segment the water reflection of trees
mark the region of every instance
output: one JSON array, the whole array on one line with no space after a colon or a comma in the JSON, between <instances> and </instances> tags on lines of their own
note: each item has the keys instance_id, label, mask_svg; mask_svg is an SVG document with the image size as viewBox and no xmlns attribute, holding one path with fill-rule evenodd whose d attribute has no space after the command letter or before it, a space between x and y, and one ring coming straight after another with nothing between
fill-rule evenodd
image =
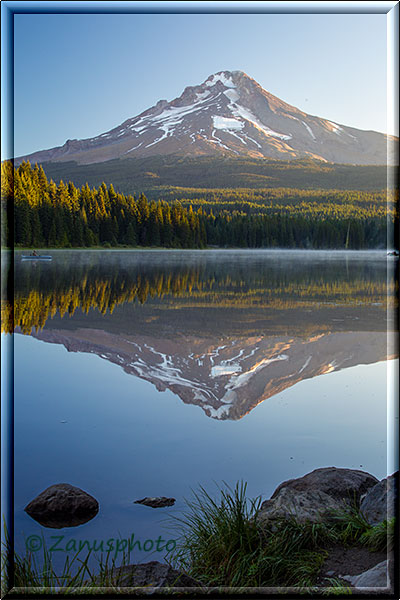
<instances>
[{"instance_id":1,"label":"water reflection of trees","mask_svg":"<svg viewBox=\"0 0 400 600\"><path fill-rule=\"evenodd\" d=\"M91 308L103 314L112 312L116 306L126 303L144 304L153 301L166 308L185 306L240 308L253 307L286 310L308 306L313 308L343 305L378 305L385 311L389 300L393 305L397 281L393 278L386 282L386 269L363 263L347 264L323 264L313 270L299 262L283 265L260 262L231 265L229 269L223 262L212 262L166 265L113 263L105 265L98 261L79 262L70 260L36 265L16 262L14 282L14 298L2 301L2 332L11 333L17 326L25 333L30 333L33 328L42 329L47 320L58 313L61 317L74 314L77 308L87 314Z\"/></svg>"}]
</instances>

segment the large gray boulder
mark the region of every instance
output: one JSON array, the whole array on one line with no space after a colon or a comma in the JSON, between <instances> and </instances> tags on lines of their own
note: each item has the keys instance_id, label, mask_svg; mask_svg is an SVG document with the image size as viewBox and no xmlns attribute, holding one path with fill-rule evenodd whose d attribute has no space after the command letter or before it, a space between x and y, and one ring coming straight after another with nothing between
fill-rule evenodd
<instances>
[{"instance_id":1,"label":"large gray boulder","mask_svg":"<svg viewBox=\"0 0 400 600\"><path fill-rule=\"evenodd\" d=\"M105 584L109 583L114 586L121 587L134 587L143 588L153 587L157 588L172 587L201 587L200 583L188 575L171 567L171 566L156 561L152 561L147 563L128 565L114 568L109 571ZM146 589L147 593L151 590Z\"/></svg>"},{"instance_id":2,"label":"large gray boulder","mask_svg":"<svg viewBox=\"0 0 400 600\"><path fill-rule=\"evenodd\" d=\"M368 490L360 505L360 510L368 522L372 525L376 525L384 520L388 520L395 516L395 509L397 500L398 486L398 472L381 481Z\"/></svg>"},{"instance_id":3,"label":"large gray boulder","mask_svg":"<svg viewBox=\"0 0 400 600\"><path fill-rule=\"evenodd\" d=\"M298 491L291 488L282 488L277 495L263 503L257 517L257 521L261 526L269 522L284 519L288 519L293 518L297 521L303 523L308 521L314 523L319 523L328 520L333 511L343 510L344 504L342 501L334 499L323 491L313 490Z\"/></svg>"},{"instance_id":4,"label":"large gray boulder","mask_svg":"<svg viewBox=\"0 0 400 600\"><path fill-rule=\"evenodd\" d=\"M283 488L288 488L299 492L308 491L318 491L323 492L335 500L344 501L351 504L354 503L358 506L361 496L366 492L379 481L372 475L363 471L350 469L331 467L325 468L319 468L299 478L289 480L284 482L278 486L271 497L271 499L275 498Z\"/></svg>"},{"instance_id":5,"label":"large gray boulder","mask_svg":"<svg viewBox=\"0 0 400 600\"><path fill-rule=\"evenodd\" d=\"M24 510L34 519L43 526L57 529L67 527L71 527L83 524L95 517L99 510L99 505L96 499L81 489L66 483L61 483L50 486L42 492L26 506Z\"/></svg>"}]
</instances>

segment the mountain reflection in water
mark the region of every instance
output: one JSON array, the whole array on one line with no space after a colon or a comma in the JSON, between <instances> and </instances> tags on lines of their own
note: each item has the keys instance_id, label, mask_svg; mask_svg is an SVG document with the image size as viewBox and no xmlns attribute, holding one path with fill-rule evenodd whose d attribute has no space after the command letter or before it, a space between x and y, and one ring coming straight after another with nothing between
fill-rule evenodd
<instances>
[{"instance_id":1,"label":"mountain reflection in water","mask_svg":"<svg viewBox=\"0 0 400 600\"><path fill-rule=\"evenodd\" d=\"M268 251L171 252L81 252L55 251L53 263L32 265L20 262L16 255L14 277L14 314L11 301L2 303L2 332L21 332L51 343L63 344L69 351L93 353L122 367L124 371L151 382L159 390L170 389L186 403L199 405L208 416L218 419L239 419L262 401L305 379L363 363L368 364L396 357L394 311L397 279L393 270L388 273L386 258L382 253L274 252ZM387 330L394 332L387 345Z\"/></svg>"}]
</instances>

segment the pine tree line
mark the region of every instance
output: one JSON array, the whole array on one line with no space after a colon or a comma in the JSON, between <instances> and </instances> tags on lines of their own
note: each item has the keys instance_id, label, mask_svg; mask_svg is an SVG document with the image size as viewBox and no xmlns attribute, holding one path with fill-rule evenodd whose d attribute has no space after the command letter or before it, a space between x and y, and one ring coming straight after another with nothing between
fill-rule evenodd
<instances>
[{"instance_id":1,"label":"pine tree line","mask_svg":"<svg viewBox=\"0 0 400 600\"><path fill-rule=\"evenodd\" d=\"M332 204L323 209L311 209L304 201L294 207L277 209L273 206L258 213L254 210L246 210L245 200L241 210L227 210L223 205L213 204L211 208L206 204L193 208L193 204L183 205L180 201L148 200L143 193L137 197L116 193L113 186L103 183L97 188L90 188L87 183L78 189L71 181L67 185L61 180L58 185L48 179L42 167L24 161L16 170L10 160L2 163L2 245L8 245L12 239L16 247L86 247L97 246L110 247L119 245L131 247L203 248L210 245L257 248L266 247L311 248L373 248L386 246L387 215L382 212L365 211Z\"/></svg>"},{"instance_id":2,"label":"pine tree line","mask_svg":"<svg viewBox=\"0 0 400 600\"><path fill-rule=\"evenodd\" d=\"M9 161L2 164L2 203L8 216L12 213L14 242L15 246L34 247L87 247L99 245L108 246L124 245L131 246L157 246L187 248L202 248L206 245L204 223L201 219L202 209L196 213L190 208L185 210L180 203L169 204L165 201L149 202L143 194L136 198L116 193L112 185L108 187L103 183L98 189L91 189L87 184L78 190L72 182L66 184L61 180L58 187L52 180L48 181L43 169L37 165L32 168L29 162L22 163L18 169L14 169Z\"/></svg>"}]
</instances>

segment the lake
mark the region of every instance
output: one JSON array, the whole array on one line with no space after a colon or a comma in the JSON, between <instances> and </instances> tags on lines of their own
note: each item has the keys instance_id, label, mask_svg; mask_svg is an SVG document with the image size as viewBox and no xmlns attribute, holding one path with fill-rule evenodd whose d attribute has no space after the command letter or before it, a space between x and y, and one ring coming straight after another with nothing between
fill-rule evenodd
<instances>
[{"instance_id":1,"label":"lake","mask_svg":"<svg viewBox=\"0 0 400 600\"><path fill-rule=\"evenodd\" d=\"M14 362L14 519L16 548L22 552L29 536L42 535L50 547L56 535L63 536L55 560L65 559L67 542L72 555L75 542L127 538L139 541L133 552L133 561L162 560L166 551L143 550L145 540L173 540L177 537L170 518L182 514L186 500L201 485L214 496L223 482L233 487L239 479L247 482L248 497L269 498L279 483L325 465L366 470L381 479L395 470L393 435L394 411L393 384L398 363L397 347L393 340L398 262L384 252L251 251L53 251L51 263L23 263L15 252L14 283L14 323L10 303L2 303L2 330L6 345L13 338ZM95 519L77 527L59 529L43 528L24 512L24 507L47 486L63 482L78 486L98 499L101 508ZM158 510L133 503L146 496L176 497L175 506Z\"/></svg>"}]
</instances>

